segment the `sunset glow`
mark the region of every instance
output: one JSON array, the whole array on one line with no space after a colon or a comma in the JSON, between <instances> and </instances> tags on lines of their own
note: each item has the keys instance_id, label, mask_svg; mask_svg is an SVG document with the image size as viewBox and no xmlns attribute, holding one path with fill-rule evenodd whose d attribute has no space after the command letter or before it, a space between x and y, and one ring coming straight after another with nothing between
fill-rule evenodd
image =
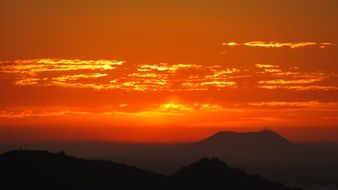
<instances>
[{"instance_id":1,"label":"sunset glow","mask_svg":"<svg viewBox=\"0 0 338 190\"><path fill-rule=\"evenodd\" d=\"M320 4L311 2L305 11L301 2L284 2L283 7L266 0L261 4L242 0L236 3L218 1L206 2L184 1L165 2L149 1L145 3L137 2L129 6L122 1L80 2L52 1L37 3L23 3L7 0L0 3L0 21L2 28L0 32L0 134L8 133L5 140L15 139L29 141L43 139L50 127L57 131L51 140L93 140L135 142L179 142L193 141L218 130L234 129L240 131L247 129L260 129L265 126L271 126L288 134L296 140L305 141L314 139L298 132L300 127L308 127L317 132L325 128L338 133L338 44L337 32L338 4L334 1ZM190 134L194 131L199 131L194 135Z\"/></svg>"}]
</instances>

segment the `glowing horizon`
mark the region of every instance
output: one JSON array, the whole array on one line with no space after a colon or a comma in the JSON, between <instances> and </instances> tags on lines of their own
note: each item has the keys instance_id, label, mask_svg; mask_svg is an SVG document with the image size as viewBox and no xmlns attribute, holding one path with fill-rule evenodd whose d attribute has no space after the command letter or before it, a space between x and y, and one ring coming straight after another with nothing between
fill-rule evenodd
<instances>
[{"instance_id":1,"label":"glowing horizon","mask_svg":"<svg viewBox=\"0 0 338 190\"><path fill-rule=\"evenodd\" d=\"M338 134L338 40L337 33L338 3L330 0L307 2L274 2L266 0L256 2L247 0L231 1L185 1L159 2L151 0L141 1L78 1L53 1L25 3L21 0L16 1L4 0L0 7L0 21L4 27L0 32L0 134L10 134L17 140L49 140L55 137L44 137L51 125L56 135L55 139L77 140L81 139L92 140L134 142L182 142L191 141L216 131L224 129L239 130L256 130L268 125L293 137L297 140L308 141L337 141L332 134ZM6 135L0 136L0 140L11 140ZM316 133L323 133L322 137L316 138ZM306 135L307 130L312 131L310 136ZM34 130L25 129L33 126Z\"/></svg>"}]
</instances>

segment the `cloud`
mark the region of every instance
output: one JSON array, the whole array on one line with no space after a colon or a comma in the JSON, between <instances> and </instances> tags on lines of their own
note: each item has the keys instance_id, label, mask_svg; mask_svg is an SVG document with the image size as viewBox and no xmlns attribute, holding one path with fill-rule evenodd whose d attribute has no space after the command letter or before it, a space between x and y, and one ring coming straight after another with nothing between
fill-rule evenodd
<instances>
[{"instance_id":1,"label":"cloud","mask_svg":"<svg viewBox=\"0 0 338 190\"><path fill-rule=\"evenodd\" d=\"M223 112L232 111L237 112L243 110L233 109L227 109L223 107L224 106L218 104L202 103L189 103L169 102L165 102L167 103L160 104L153 108L149 108L139 112L129 113L123 113L126 114L133 114L145 116L164 115L184 115L192 113L215 112ZM111 112L112 115L115 112Z\"/></svg>"},{"instance_id":2,"label":"cloud","mask_svg":"<svg viewBox=\"0 0 338 190\"><path fill-rule=\"evenodd\" d=\"M329 102L309 101L302 101L304 102L298 101L291 102L283 101L274 101L270 102L254 102L248 103L248 105L256 107L268 107L282 109L282 108L297 109L309 109L325 111L338 111L338 102Z\"/></svg>"},{"instance_id":3,"label":"cloud","mask_svg":"<svg viewBox=\"0 0 338 190\"><path fill-rule=\"evenodd\" d=\"M39 84L40 78L28 78L24 79L18 80L15 82L15 85L28 86L35 85Z\"/></svg>"},{"instance_id":4,"label":"cloud","mask_svg":"<svg viewBox=\"0 0 338 190\"><path fill-rule=\"evenodd\" d=\"M124 63L123 61L109 60L82 60L76 59L72 60L68 59L34 59L30 60L15 60L14 62L6 61L8 62L3 62L1 68L1 72L35 76L40 73L45 72L56 72L67 71L90 70L112 70Z\"/></svg>"},{"instance_id":5,"label":"cloud","mask_svg":"<svg viewBox=\"0 0 338 190\"><path fill-rule=\"evenodd\" d=\"M278 79L274 80L260 81L257 83L262 84L279 85L296 84L310 84L316 82L321 81L326 78L314 78L310 79L298 79L294 80L290 79L292 80Z\"/></svg>"},{"instance_id":6,"label":"cloud","mask_svg":"<svg viewBox=\"0 0 338 190\"><path fill-rule=\"evenodd\" d=\"M262 85L258 87L260 88L273 90L276 89L286 89L290 90L305 91L321 90L325 91L338 90L338 87L336 86L328 85L330 86L320 86L316 85L306 86L299 85L285 86L267 85Z\"/></svg>"},{"instance_id":7,"label":"cloud","mask_svg":"<svg viewBox=\"0 0 338 190\"><path fill-rule=\"evenodd\" d=\"M238 119L243 120L247 120L252 121L257 120L264 121L275 122L273 121L277 122L275 121L279 122L282 121L286 121L286 120L279 117L273 116L269 117L242 117Z\"/></svg>"},{"instance_id":8,"label":"cloud","mask_svg":"<svg viewBox=\"0 0 338 190\"><path fill-rule=\"evenodd\" d=\"M223 88L224 87L232 87L236 84L235 82L219 81L215 80L215 81L196 82L195 83L187 82L183 83L182 86L190 88L190 89L202 87L211 86Z\"/></svg>"},{"instance_id":9,"label":"cloud","mask_svg":"<svg viewBox=\"0 0 338 190\"><path fill-rule=\"evenodd\" d=\"M32 60L17 60L13 62L3 62L0 66L0 72L8 74L15 81L14 84L21 86L53 86L67 88L86 88L98 90L113 90L115 89L129 91L173 91L196 90L202 90L201 86L206 90L210 87L223 88L236 85L234 81L230 81L226 77L239 71L235 68L223 68L219 66L204 67L200 65L192 64L170 64L166 63L138 65L134 68L123 66L124 61L106 60L86 60L46 59L36 59ZM110 71L118 69L117 67L123 71L118 75L114 74Z\"/></svg>"},{"instance_id":10,"label":"cloud","mask_svg":"<svg viewBox=\"0 0 338 190\"><path fill-rule=\"evenodd\" d=\"M58 117L70 115L95 115L99 116L110 115L144 115L142 116L159 114L162 115L182 115L190 113L201 112L212 112L229 111L222 106L218 104L204 103L188 103L170 102L166 102L161 104L157 104L155 107L147 108L146 106L140 110L136 110L132 111L127 109L125 109L132 105L126 103L122 103L114 106L104 107L99 108L95 111L88 111L88 109L82 108L60 107L30 107L26 108L24 107L20 107L4 108L4 110L0 111L0 118L15 118L38 117Z\"/></svg>"},{"instance_id":11,"label":"cloud","mask_svg":"<svg viewBox=\"0 0 338 190\"><path fill-rule=\"evenodd\" d=\"M176 72L176 71L185 69L201 67L202 66L190 64L171 64L171 65L167 63L159 63L161 64L145 65L139 65L138 69L137 70L141 72L145 72L157 70L155 71L163 71Z\"/></svg>"},{"instance_id":12,"label":"cloud","mask_svg":"<svg viewBox=\"0 0 338 190\"><path fill-rule=\"evenodd\" d=\"M337 86L324 83L325 80L336 80L337 76L333 73L317 72L302 72L299 67L286 68L282 68L277 65L272 65L256 64L255 66L261 70L257 74L264 74L259 77L264 79L257 81L257 87L259 88L272 90L279 89L283 89L300 91L321 90L326 91L333 90L337 90L338 88Z\"/></svg>"},{"instance_id":13,"label":"cloud","mask_svg":"<svg viewBox=\"0 0 338 190\"><path fill-rule=\"evenodd\" d=\"M8 111L0 111L0 118L17 118L36 117L50 117L59 116L63 116L71 114L80 115L87 115L91 113L89 112L83 112L67 110L53 111L41 111L37 110L25 109L26 110Z\"/></svg>"},{"instance_id":14,"label":"cloud","mask_svg":"<svg viewBox=\"0 0 338 190\"><path fill-rule=\"evenodd\" d=\"M273 73L277 72L277 73L282 71L280 70L278 65L274 65L262 64L255 64L256 67L261 69L265 71L263 72Z\"/></svg>"},{"instance_id":15,"label":"cloud","mask_svg":"<svg viewBox=\"0 0 338 190\"><path fill-rule=\"evenodd\" d=\"M249 47L253 47L272 48L281 48L285 47L294 49L295 48L313 47L320 48L326 48L331 46L335 46L337 44L330 43L324 42L326 43L310 42L299 42L295 43L287 42L271 42L257 41L254 41L250 42L226 42L222 43L223 46L232 47L242 46Z\"/></svg>"},{"instance_id":16,"label":"cloud","mask_svg":"<svg viewBox=\"0 0 338 190\"><path fill-rule=\"evenodd\" d=\"M57 81L63 81L61 82L67 81L71 81L81 79L88 79L99 78L104 77L109 75L105 73L106 74L100 73L94 73L92 74L84 74L68 75L64 75L57 77L52 78L52 80Z\"/></svg>"},{"instance_id":17,"label":"cloud","mask_svg":"<svg viewBox=\"0 0 338 190\"><path fill-rule=\"evenodd\" d=\"M271 90L280 89L292 90L296 91L319 90L329 91L338 89L334 83L330 84L325 83L326 80L334 80L338 77L332 73L318 72L304 72L298 67L293 67L289 68L271 64L254 64L255 68L250 67L246 68L242 68L228 67L221 65L204 66L195 64L170 64L166 63L137 65L136 67L123 64L123 61L105 60L75 60L53 59L37 59L33 60L19 60L12 62L2 62L0 65L0 72L5 76L4 81L11 81L13 85L22 86L54 87L71 88L77 88L99 90L122 90L128 92L136 91L141 92L169 91L172 92L197 91L206 91L211 89L220 91L230 89L240 89L240 84L245 84L245 88L252 89L258 88Z\"/></svg>"},{"instance_id":18,"label":"cloud","mask_svg":"<svg viewBox=\"0 0 338 190\"><path fill-rule=\"evenodd\" d=\"M101 90L106 89L110 87L111 86L103 84L89 83L75 83L73 82L69 83L61 81L53 81L52 80L51 85L67 88L88 88L97 90Z\"/></svg>"}]
</instances>

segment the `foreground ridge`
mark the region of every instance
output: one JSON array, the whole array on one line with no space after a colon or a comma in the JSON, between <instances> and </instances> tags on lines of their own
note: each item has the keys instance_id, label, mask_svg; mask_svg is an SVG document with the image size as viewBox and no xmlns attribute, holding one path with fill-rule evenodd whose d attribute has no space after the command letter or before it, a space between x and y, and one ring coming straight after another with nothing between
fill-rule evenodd
<instances>
[{"instance_id":1,"label":"foreground ridge","mask_svg":"<svg viewBox=\"0 0 338 190\"><path fill-rule=\"evenodd\" d=\"M165 176L133 167L109 161L87 160L75 158L64 154L64 152L56 153L45 151L15 150L0 155L0 164L1 172L0 176L3 181L0 185L0 189L66 189L105 189L161 189L165 190L174 189L223 189L262 189L289 190L294 189L281 184L269 181L257 176L247 174L241 170L229 167L226 163L216 158L203 158L198 161L180 169L179 171L165 178Z\"/></svg>"}]
</instances>

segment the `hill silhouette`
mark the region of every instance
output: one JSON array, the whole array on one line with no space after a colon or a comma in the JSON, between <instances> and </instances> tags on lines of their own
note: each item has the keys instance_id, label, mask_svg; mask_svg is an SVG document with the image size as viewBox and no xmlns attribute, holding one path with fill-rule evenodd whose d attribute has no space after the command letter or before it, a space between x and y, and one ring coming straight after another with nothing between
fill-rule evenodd
<instances>
[{"instance_id":1,"label":"hill silhouette","mask_svg":"<svg viewBox=\"0 0 338 190\"><path fill-rule=\"evenodd\" d=\"M205 139L200 141L199 143L207 143L211 144L212 143L216 144L239 143L249 145L246 143L253 143L257 145L266 146L267 141L271 146L271 142L274 145L288 145L292 144L291 142L277 133L270 130L261 130L263 131L255 132L249 132L241 133L228 131L228 132L221 131Z\"/></svg>"},{"instance_id":2,"label":"hill silhouette","mask_svg":"<svg viewBox=\"0 0 338 190\"><path fill-rule=\"evenodd\" d=\"M77 159L73 157L65 155L62 153L52 153L45 151L22 151L11 151L0 155L0 177L1 181L0 185L0 189L6 190L19 189L53 189L80 189L87 190L100 189L104 190L109 189L156 189L156 188L163 178L161 175L124 165L115 163L110 161L101 161Z\"/></svg>"},{"instance_id":3,"label":"hill silhouette","mask_svg":"<svg viewBox=\"0 0 338 190\"><path fill-rule=\"evenodd\" d=\"M255 175L249 175L239 169L231 168L224 162L216 158L202 158L197 162L190 165L186 167L181 168L178 172L168 177L169 185L174 189L213 189L217 190L226 189L248 189L271 190L271 189L278 190L286 190L291 188L284 185L273 182L266 180L259 176Z\"/></svg>"},{"instance_id":4,"label":"hill silhouette","mask_svg":"<svg viewBox=\"0 0 338 190\"><path fill-rule=\"evenodd\" d=\"M151 171L168 174L175 172L180 166L188 164L202 157L217 157L225 161L232 166L243 169L249 173L258 174L268 179L279 181L289 184L316 185L338 185L338 157L334 154L329 153L308 145L298 144L291 142L274 131L266 130L261 131L241 133L233 132L219 132L207 138L195 143L186 144L143 151L130 152L129 154L119 155L112 155L110 159L118 160L125 163L136 165Z\"/></svg>"},{"instance_id":5,"label":"hill silhouette","mask_svg":"<svg viewBox=\"0 0 338 190\"><path fill-rule=\"evenodd\" d=\"M206 138L194 143L170 145L136 144L127 144L83 142L56 144L45 144L38 146L22 146L31 149L37 149L57 151L64 150L78 157L103 160L112 160L116 162L134 166L158 173L168 175L177 171L180 167L190 164L203 157L215 157L225 161L231 166L236 168L240 168L251 174L257 174L269 180L281 182L287 184L306 186L333 186L338 188L338 155L313 146L294 143L275 132L270 130L261 130L263 131L241 133L228 131L222 131L214 134ZM15 147L22 147L21 144Z\"/></svg>"},{"instance_id":6,"label":"hill silhouette","mask_svg":"<svg viewBox=\"0 0 338 190\"><path fill-rule=\"evenodd\" d=\"M5 190L28 189L33 189L37 190L44 189L82 189L86 190L93 189L99 190L114 189L122 190L131 189L155 189L159 190L194 189L216 190L221 189L235 190L248 189L261 189L288 190L295 189L277 183L266 180L258 176L249 175L240 170L228 167L225 163L215 158L210 159L206 158L201 159L197 162L183 168L179 171L168 177L136 168L108 161L87 160L74 158L63 153L52 153L45 151L30 151L19 150L8 152L0 155L0 159L1 179L0 188Z\"/></svg>"}]
</instances>

